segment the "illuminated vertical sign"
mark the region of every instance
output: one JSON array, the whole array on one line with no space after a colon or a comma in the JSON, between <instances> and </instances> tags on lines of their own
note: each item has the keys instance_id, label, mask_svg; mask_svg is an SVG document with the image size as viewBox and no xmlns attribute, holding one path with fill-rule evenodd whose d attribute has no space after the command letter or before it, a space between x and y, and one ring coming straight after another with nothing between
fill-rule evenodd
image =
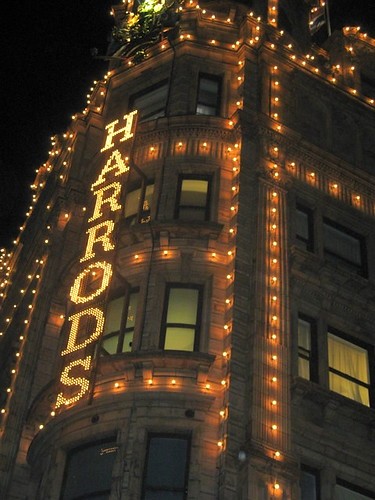
<instances>
[{"instance_id":1,"label":"illuminated vertical sign","mask_svg":"<svg viewBox=\"0 0 375 500\"><path fill-rule=\"evenodd\" d=\"M109 123L105 128L106 132L104 147L99 151L103 156L103 166L97 178L91 186L93 210L87 221L86 244L81 260L82 266L70 290L70 299L74 313L69 318L69 331L67 343L61 354L65 362L60 377L60 390L56 402L56 408L76 402L84 396L89 390L94 348L103 331L105 321L104 302L113 273L112 259L115 248L114 232L119 212L122 208L121 195L124 175L129 171L129 157L134 137L134 132L136 125L137 111L133 111L122 118Z\"/></svg>"}]
</instances>

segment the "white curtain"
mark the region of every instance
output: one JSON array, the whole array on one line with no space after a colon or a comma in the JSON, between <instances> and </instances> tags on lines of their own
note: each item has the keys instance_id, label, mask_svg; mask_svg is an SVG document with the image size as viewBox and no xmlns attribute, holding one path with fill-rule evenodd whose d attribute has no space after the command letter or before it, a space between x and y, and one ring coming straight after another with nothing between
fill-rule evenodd
<instances>
[{"instance_id":1,"label":"white curtain","mask_svg":"<svg viewBox=\"0 0 375 500\"><path fill-rule=\"evenodd\" d=\"M328 344L329 368L332 368L343 374L345 374L366 384L369 384L369 377L368 354L366 350L328 332ZM369 392L367 388L355 382L349 380L339 374L329 372L329 381L330 389L336 392L363 404L369 406Z\"/></svg>"}]
</instances>

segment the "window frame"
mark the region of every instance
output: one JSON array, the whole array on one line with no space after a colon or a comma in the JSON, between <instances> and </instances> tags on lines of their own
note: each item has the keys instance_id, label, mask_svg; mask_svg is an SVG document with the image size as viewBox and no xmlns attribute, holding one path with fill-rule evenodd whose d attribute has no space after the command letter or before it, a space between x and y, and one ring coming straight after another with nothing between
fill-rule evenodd
<instances>
[{"instance_id":1,"label":"window frame","mask_svg":"<svg viewBox=\"0 0 375 500\"><path fill-rule=\"evenodd\" d=\"M186 459L184 480L184 484L183 489L175 490L168 490L170 491L183 492L183 499L186 500L188 493L188 487L190 466L191 450L192 439L191 438L191 433L167 433L149 432L147 438L147 445L143 470L142 487L141 499L144 500L147 492L150 488L146 485L148 463L149 459L150 449L150 443L153 438L160 438L158 439L166 438L183 439L187 442L186 455ZM166 489L161 489L161 488L156 491L166 491Z\"/></svg>"},{"instance_id":2,"label":"window frame","mask_svg":"<svg viewBox=\"0 0 375 500\"><path fill-rule=\"evenodd\" d=\"M341 264L362 277L367 278L368 276L368 269L366 240L364 236L332 220L327 217L323 217L322 221L323 239L323 251L325 259L329 262L335 262ZM324 233L325 226L331 227L333 229L353 238L358 241L360 254L360 264L359 264L331 250L327 249L326 244L326 239Z\"/></svg>"},{"instance_id":3,"label":"window frame","mask_svg":"<svg viewBox=\"0 0 375 500\"><path fill-rule=\"evenodd\" d=\"M366 405L352 398L345 396L342 394L331 389L328 381L329 390L361 405L369 408L373 408L375 403L374 389L375 371L374 363L375 361L374 346L344 333L328 325L326 334L327 348L327 372L329 378L329 373L333 373L344 379L359 385L368 389L369 402L369 406ZM356 347L359 347L367 352L367 359L369 375L369 383L367 384L345 373L330 367L329 362L328 339L328 333L351 344Z\"/></svg>"},{"instance_id":4,"label":"window frame","mask_svg":"<svg viewBox=\"0 0 375 500\"><path fill-rule=\"evenodd\" d=\"M87 498L87 493L80 492L79 496L69 497L65 497L65 490L67 485L68 473L68 469L71 458L74 454L82 450L91 448L102 445L113 443L116 450L113 463L111 472L110 485L109 489L102 490L93 492L89 492L90 498L94 498L99 495L108 494L108 499L111 493L113 480L112 482L114 465L115 463L118 450L117 440L115 435L105 438L87 442L69 449L66 454L63 477L60 492L59 499L64 500L67 498L70 500L78 500L81 498Z\"/></svg>"},{"instance_id":5,"label":"window frame","mask_svg":"<svg viewBox=\"0 0 375 500\"><path fill-rule=\"evenodd\" d=\"M300 484L301 486L301 481L302 473L304 472L314 477L315 481L315 488L316 492L315 499L313 500L321 500L321 487L320 470L305 464L301 464L300 468L301 472L300 477ZM301 494L303 493L300 485Z\"/></svg>"},{"instance_id":6,"label":"window frame","mask_svg":"<svg viewBox=\"0 0 375 500\"><path fill-rule=\"evenodd\" d=\"M122 348L126 333L133 331L133 343L134 341L134 333L136 329L137 315L136 313L135 318L134 327L126 327L127 318L129 313L130 299L132 294L138 294L136 309L139 305L140 287L129 287L122 293L118 293L109 298L106 305L106 311L110 302L123 297L123 306L122 310L119 330L117 330L106 335L103 332L99 346L99 355L103 357L111 356L119 354L124 354L133 350L133 344L131 347L130 351L124 351ZM108 339L117 336L117 347L115 353L111 353L103 352L103 343L105 339Z\"/></svg>"},{"instance_id":7,"label":"window frame","mask_svg":"<svg viewBox=\"0 0 375 500\"><path fill-rule=\"evenodd\" d=\"M368 490L359 486L353 484L347 481L340 478L336 478L336 485L341 486L355 493L357 493L366 496L370 499L375 499L375 493Z\"/></svg>"},{"instance_id":8,"label":"window frame","mask_svg":"<svg viewBox=\"0 0 375 500\"><path fill-rule=\"evenodd\" d=\"M178 176L177 191L176 200L174 214L174 218L178 220L187 221L206 222L210 220L211 216L211 204L212 182L212 175L207 174L186 174L182 173ZM200 180L207 181L207 185L206 202L205 207L199 207L192 205L182 205L181 202L182 185L184 180ZM180 218L180 209L189 208L198 212L198 208L201 214L204 210L204 219L196 219Z\"/></svg>"},{"instance_id":9,"label":"window frame","mask_svg":"<svg viewBox=\"0 0 375 500\"><path fill-rule=\"evenodd\" d=\"M199 116L221 116L222 94L223 79L222 76L203 72L199 72L198 76L197 85L196 99L195 114ZM212 108L213 106L207 104L204 100L200 98L201 94L201 80L205 80L217 83L218 87L216 98L215 109L215 114L207 113L198 113L198 106L203 105Z\"/></svg>"},{"instance_id":10,"label":"window frame","mask_svg":"<svg viewBox=\"0 0 375 500\"><path fill-rule=\"evenodd\" d=\"M297 359L301 358L307 360L309 363L309 379L306 379L299 374L299 370L297 366L297 372L299 377L303 378L312 382L319 383L318 356L318 346L317 325L317 321L313 318L302 313L298 313L297 322ZM305 356L300 353L300 349L305 349L299 345L299 320L309 323L310 327L310 350Z\"/></svg>"},{"instance_id":11,"label":"window frame","mask_svg":"<svg viewBox=\"0 0 375 500\"><path fill-rule=\"evenodd\" d=\"M168 327L183 328L185 327L194 328L194 345L192 351L187 350L182 352L196 352L199 351L201 333L202 323L203 295L204 287L198 284L180 283L172 282L174 283L167 283L165 289L164 302L161 325L159 347L161 350L173 351L173 349L165 349L166 336ZM192 289L198 291L197 310L197 316L195 325L183 323L167 323L167 319L169 302L170 291L173 289Z\"/></svg>"},{"instance_id":12,"label":"window frame","mask_svg":"<svg viewBox=\"0 0 375 500\"><path fill-rule=\"evenodd\" d=\"M129 95L128 108L129 112L137 109L138 113L138 123L142 123L160 118L167 116L167 110L169 90L169 80L170 79L166 78L133 94ZM144 114L144 111L142 107L136 107L136 101L146 96L156 90L166 87L166 92L165 101L163 106L157 108L151 112Z\"/></svg>"},{"instance_id":13,"label":"window frame","mask_svg":"<svg viewBox=\"0 0 375 500\"><path fill-rule=\"evenodd\" d=\"M297 233L297 223L296 221L296 226L295 237L297 245L305 250L310 252L314 252L315 247L314 230L314 213L312 209L301 204L297 202L295 210L305 214L307 217L307 227L308 235L307 239ZM298 217L296 213L296 219Z\"/></svg>"}]
</instances>

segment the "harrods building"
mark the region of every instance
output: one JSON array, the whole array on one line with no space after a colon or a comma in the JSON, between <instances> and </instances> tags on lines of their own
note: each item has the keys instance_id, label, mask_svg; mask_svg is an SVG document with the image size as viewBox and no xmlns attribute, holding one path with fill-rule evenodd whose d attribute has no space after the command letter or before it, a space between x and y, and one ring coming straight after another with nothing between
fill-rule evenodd
<instances>
[{"instance_id":1,"label":"harrods building","mask_svg":"<svg viewBox=\"0 0 375 500\"><path fill-rule=\"evenodd\" d=\"M13 248L2 252L0 352L0 498L7 500L270 500L363 500L375 498L375 376L374 364L375 286L375 41L357 27L349 26L316 43L317 29L324 29L324 7L319 0L164 0L125 1L113 6L115 28L107 56L109 72L91 87L86 108L75 115L65 135L54 136L48 160L37 170L29 211Z\"/></svg>"}]
</instances>

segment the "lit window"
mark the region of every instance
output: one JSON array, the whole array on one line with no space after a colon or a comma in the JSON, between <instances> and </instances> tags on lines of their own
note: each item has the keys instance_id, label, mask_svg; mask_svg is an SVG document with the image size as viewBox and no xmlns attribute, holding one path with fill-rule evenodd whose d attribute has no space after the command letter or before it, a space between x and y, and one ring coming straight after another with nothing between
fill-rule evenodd
<instances>
[{"instance_id":1,"label":"lit window","mask_svg":"<svg viewBox=\"0 0 375 500\"><path fill-rule=\"evenodd\" d=\"M129 110L138 110L138 121L143 122L156 119L165 116L169 85L167 80L160 83L131 96L129 100Z\"/></svg>"},{"instance_id":2,"label":"lit window","mask_svg":"<svg viewBox=\"0 0 375 500\"><path fill-rule=\"evenodd\" d=\"M201 115L205 115L216 116L220 115L220 105L221 83L221 78L213 75L200 74L199 76L196 114Z\"/></svg>"},{"instance_id":3,"label":"lit window","mask_svg":"<svg viewBox=\"0 0 375 500\"><path fill-rule=\"evenodd\" d=\"M113 465L116 457L117 448L115 440L103 441L73 449L68 455L65 471L61 500L79 500L93 498L100 500L106 500L110 498Z\"/></svg>"},{"instance_id":4,"label":"lit window","mask_svg":"<svg viewBox=\"0 0 375 500\"><path fill-rule=\"evenodd\" d=\"M301 464L300 483L300 487L301 493L300 498L303 500L320 500L320 495L319 472L315 469Z\"/></svg>"},{"instance_id":5,"label":"lit window","mask_svg":"<svg viewBox=\"0 0 375 500\"><path fill-rule=\"evenodd\" d=\"M363 238L357 234L329 220L325 219L323 224L324 234L324 251L326 258L332 262L338 263L343 266L344 266L360 275L365 276L367 275L367 266L365 254L365 243Z\"/></svg>"},{"instance_id":6,"label":"lit window","mask_svg":"<svg viewBox=\"0 0 375 500\"><path fill-rule=\"evenodd\" d=\"M132 225L136 223L146 223L150 221L151 217L151 207L154 190L154 184L152 183L129 191L126 195L124 214L125 219L128 225Z\"/></svg>"},{"instance_id":7,"label":"lit window","mask_svg":"<svg viewBox=\"0 0 375 500\"><path fill-rule=\"evenodd\" d=\"M179 177L178 192L175 217L181 220L200 221L209 220L210 214L210 179L206 176L192 176L187 175Z\"/></svg>"},{"instance_id":8,"label":"lit window","mask_svg":"<svg viewBox=\"0 0 375 500\"><path fill-rule=\"evenodd\" d=\"M375 494L367 490L360 488L349 483L338 479L335 488L335 499L340 500L368 500L375 499Z\"/></svg>"},{"instance_id":9,"label":"lit window","mask_svg":"<svg viewBox=\"0 0 375 500\"><path fill-rule=\"evenodd\" d=\"M317 368L316 357L317 352L316 343L316 329L314 320L309 318L300 316L298 319L298 375L303 378L310 380L317 381Z\"/></svg>"},{"instance_id":10,"label":"lit window","mask_svg":"<svg viewBox=\"0 0 375 500\"><path fill-rule=\"evenodd\" d=\"M197 286L179 285L169 285L167 288L161 335L161 348L168 350L172 350L193 351L198 349L200 323L201 303L201 288Z\"/></svg>"},{"instance_id":11,"label":"lit window","mask_svg":"<svg viewBox=\"0 0 375 500\"><path fill-rule=\"evenodd\" d=\"M370 406L370 384L369 361L369 349L361 347L328 331L328 348L329 370L329 388L333 391L367 406Z\"/></svg>"},{"instance_id":12,"label":"lit window","mask_svg":"<svg viewBox=\"0 0 375 500\"><path fill-rule=\"evenodd\" d=\"M187 498L188 469L189 463L190 440L187 436L171 435L150 435L148 443L148 448L144 475L142 499L145 500L183 500Z\"/></svg>"},{"instance_id":13,"label":"lit window","mask_svg":"<svg viewBox=\"0 0 375 500\"><path fill-rule=\"evenodd\" d=\"M296 208L296 238L298 246L304 249L309 251L313 251L314 247L313 242L313 215L312 211L304 207L298 205Z\"/></svg>"},{"instance_id":14,"label":"lit window","mask_svg":"<svg viewBox=\"0 0 375 500\"><path fill-rule=\"evenodd\" d=\"M132 350L132 345L134 332L139 291L135 289L128 294L114 299L108 302L106 310L104 330L100 350L100 355L109 355L118 353L129 352Z\"/></svg>"}]
</instances>

